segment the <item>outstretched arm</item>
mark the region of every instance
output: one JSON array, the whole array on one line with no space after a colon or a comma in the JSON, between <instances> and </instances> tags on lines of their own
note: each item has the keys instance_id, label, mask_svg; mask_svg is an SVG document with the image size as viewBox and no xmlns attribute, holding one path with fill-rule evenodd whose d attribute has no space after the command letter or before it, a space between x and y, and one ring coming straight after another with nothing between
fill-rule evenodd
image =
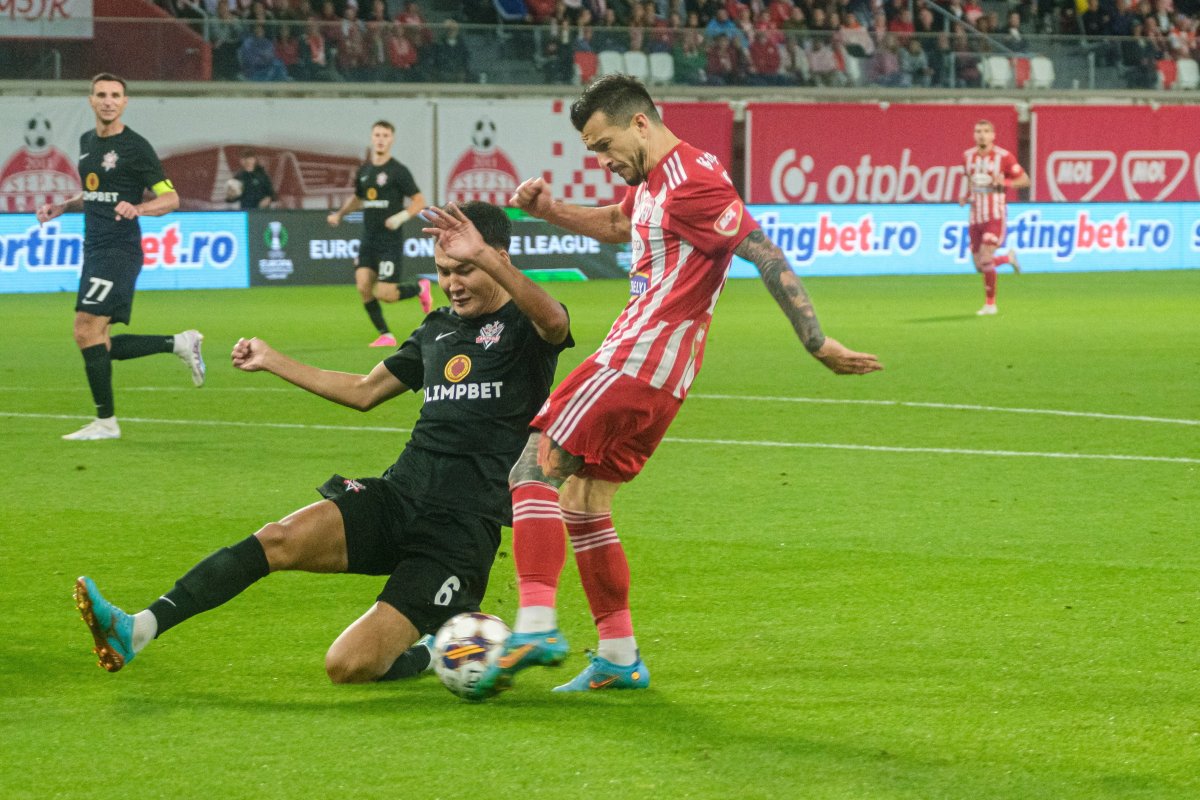
<instances>
[{"instance_id":1,"label":"outstretched arm","mask_svg":"<svg viewBox=\"0 0 1200 800\"><path fill-rule=\"evenodd\" d=\"M510 205L516 206L534 216L578 234L585 235L602 242L619 244L628 242L630 238L630 220L622 213L619 205L596 207L586 207L570 204L554 199L549 188L541 177L523 181L510 200Z\"/></svg>"},{"instance_id":2,"label":"outstretched arm","mask_svg":"<svg viewBox=\"0 0 1200 800\"><path fill-rule=\"evenodd\" d=\"M506 252L487 245L478 230L453 202L442 209L434 207L422 211L422 218L430 224L423 231L436 237L443 251L450 257L473 265L494 278L533 324L540 337L551 344L559 344L567 338L570 328L569 318L562 305L512 264Z\"/></svg>"},{"instance_id":3,"label":"outstretched arm","mask_svg":"<svg viewBox=\"0 0 1200 800\"><path fill-rule=\"evenodd\" d=\"M832 338L824 336L810 298L801 281L793 272L781 250L760 230L753 230L734 251L737 255L755 264L766 287L785 314L806 350L836 374L863 374L883 368L874 355L851 351Z\"/></svg>"},{"instance_id":4,"label":"outstretched arm","mask_svg":"<svg viewBox=\"0 0 1200 800\"><path fill-rule=\"evenodd\" d=\"M406 391L408 387L400 381L380 362L368 375L355 374L325 370L299 362L273 349L265 342L256 338L241 338L235 345L232 352L232 362L235 367L247 372L267 371L305 390L336 403L361 411L367 411L381 403Z\"/></svg>"}]
</instances>

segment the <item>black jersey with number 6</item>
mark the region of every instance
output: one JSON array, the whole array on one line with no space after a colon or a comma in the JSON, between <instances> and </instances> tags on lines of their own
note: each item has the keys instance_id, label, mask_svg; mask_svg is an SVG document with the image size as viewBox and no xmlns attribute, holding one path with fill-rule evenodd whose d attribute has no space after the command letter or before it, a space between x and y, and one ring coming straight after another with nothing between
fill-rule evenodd
<instances>
[{"instance_id":1,"label":"black jersey with number 6","mask_svg":"<svg viewBox=\"0 0 1200 800\"><path fill-rule=\"evenodd\" d=\"M119 247L141 249L141 232L138 220L118 219L114 209L121 200L135 205L143 200L145 191L165 182L171 191L160 161L149 141L126 126L119 134L101 138L93 129L81 135L78 169L83 185L83 203L85 218L85 248L91 250Z\"/></svg>"},{"instance_id":2,"label":"black jersey with number 6","mask_svg":"<svg viewBox=\"0 0 1200 800\"><path fill-rule=\"evenodd\" d=\"M420 192L409 169L393 158L378 167L369 161L359 167L355 180L355 194L362 202L366 239L399 239L403 236L399 230L388 230L384 224L388 218L406 209L409 199Z\"/></svg>"},{"instance_id":3,"label":"black jersey with number 6","mask_svg":"<svg viewBox=\"0 0 1200 800\"><path fill-rule=\"evenodd\" d=\"M432 311L421 325L384 364L394 376L412 390L424 392L424 404L406 449L385 476L398 481L405 493L429 503L485 516L510 525L512 507L506 479L529 437L529 424L549 395L559 352L575 344L571 336L556 346L541 339L531 321L511 301L497 311L468 321L445 307Z\"/></svg>"}]
</instances>

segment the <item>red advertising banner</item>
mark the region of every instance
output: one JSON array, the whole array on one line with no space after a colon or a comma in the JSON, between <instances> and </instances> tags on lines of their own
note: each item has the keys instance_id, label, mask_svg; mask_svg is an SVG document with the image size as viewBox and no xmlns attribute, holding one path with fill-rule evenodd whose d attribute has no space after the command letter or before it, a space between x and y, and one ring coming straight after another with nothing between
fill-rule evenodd
<instances>
[{"instance_id":1,"label":"red advertising banner","mask_svg":"<svg viewBox=\"0 0 1200 800\"><path fill-rule=\"evenodd\" d=\"M732 167L733 150L732 141L734 122L733 110L729 104L724 102L663 102L658 105L665 125L682 140L717 157L721 164L728 170Z\"/></svg>"},{"instance_id":2,"label":"red advertising banner","mask_svg":"<svg viewBox=\"0 0 1200 800\"><path fill-rule=\"evenodd\" d=\"M1031 124L1031 149L1034 154L1032 200L1074 202L1101 201L1195 201L1200 199L1200 106L1035 106Z\"/></svg>"},{"instance_id":3,"label":"red advertising banner","mask_svg":"<svg viewBox=\"0 0 1200 800\"><path fill-rule=\"evenodd\" d=\"M1009 105L788 104L750 103L746 110L746 147L747 201L755 203L923 203L954 202L964 190L963 152L973 145L973 124L982 118L993 122L997 144L1017 153L1018 123L1016 108Z\"/></svg>"}]
</instances>

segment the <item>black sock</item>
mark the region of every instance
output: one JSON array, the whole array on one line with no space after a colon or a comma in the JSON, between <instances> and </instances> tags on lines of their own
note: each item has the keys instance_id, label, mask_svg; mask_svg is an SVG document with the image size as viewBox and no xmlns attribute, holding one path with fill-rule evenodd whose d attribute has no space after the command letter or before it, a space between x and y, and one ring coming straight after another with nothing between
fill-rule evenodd
<instances>
[{"instance_id":1,"label":"black sock","mask_svg":"<svg viewBox=\"0 0 1200 800\"><path fill-rule=\"evenodd\" d=\"M113 396L111 356L105 344L97 344L81 350L85 364L86 375L96 408L96 417L101 418L112 417L115 413Z\"/></svg>"},{"instance_id":2,"label":"black sock","mask_svg":"<svg viewBox=\"0 0 1200 800\"><path fill-rule=\"evenodd\" d=\"M380 334L384 334L390 332L384 319L379 301L374 299L369 302L364 303L364 307L372 323Z\"/></svg>"},{"instance_id":3,"label":"black sock","mask_svg":"<svg viewBox=\"0 0 1200 800\"><path fill-rule=\"evenodd\" d=\"M200 562L176 582L173 588L148 607L157 620L156 638L169 629L195 615L215 608L233 598L269 572L269 565L263 548L257 537L251 536L244 540L217 551Z\"/></svg>"},{"instance_id":4,"label":"black sock","mask_svg":"<svg viewBox=\"0 0 1200 800\"><path fill-rule=\"evenodd\" d=\"M418 283L404 283L402 284L398 284L399 299L402 300L418 296L420 291Z\"/></svg>"},{"instance_id":5,"label":"black sock","mask_svg":"<svg viewBox=\"0 0 1200 800\"><path fill-rule=\"evenodd\" d=\"M383 675L376 679L378 682L398 680L413 677L422 673L429 665L431 658L430 650L424 646L413 646L404 652Z\"/></svg>"},{"instance_id":6,"label":"black sock","mask_svg":"<svg viewBox=\"0 0 1200 800\"><path fill-rule=\"evenodd\" d=\"M160 353L171 353L174 349L174 335L163 336L159 335L141 335L123 334L112 337L110 355L113 360L127 360Z\"/></svg>"}]
</instances>

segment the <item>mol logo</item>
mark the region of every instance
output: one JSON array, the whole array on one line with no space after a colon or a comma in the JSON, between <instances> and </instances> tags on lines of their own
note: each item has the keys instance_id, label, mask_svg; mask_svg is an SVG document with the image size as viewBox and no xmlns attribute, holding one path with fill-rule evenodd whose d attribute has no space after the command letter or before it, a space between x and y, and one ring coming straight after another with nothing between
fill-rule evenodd
<instances>
[{"instance_id":1,"label":"mol logo","mask_svg":"<svg viewBox=\"0 0 1200 800\"><path fill-rule=\"evenodd\" d=\"M1127 198L1131 200L1147 200L1159 201L1168 197L1182 181L1186 175L1190 160L1189 154L1181 150L1132 150L1125 153L1122 159L1121 171L1122 182ZM1156 189L1159 191L1152 197L1143 196L1143 191L1148 195Z\"/></svg>"},{"instance_id":2,"label":"mol logo","mask_svg":"<svg viewBox=\"0 0 1200 800\"><path fill-rule=\"evenodd\" d=\"M1046 177L1051 201L1088 202L1103 190L1115 173L1117 165L1116 155L1110 151L1053 151L1046 160Z\"/></svg>"}]
</instances>

